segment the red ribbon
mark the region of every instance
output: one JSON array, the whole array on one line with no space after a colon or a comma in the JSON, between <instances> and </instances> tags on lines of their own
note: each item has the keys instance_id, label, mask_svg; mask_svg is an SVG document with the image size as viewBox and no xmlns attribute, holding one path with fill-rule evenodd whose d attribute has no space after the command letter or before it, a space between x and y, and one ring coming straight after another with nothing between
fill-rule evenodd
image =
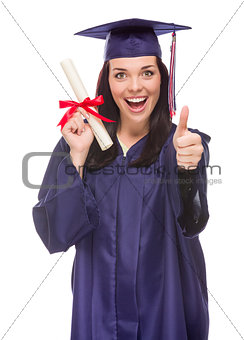
<instances>
[{"instance_id":1,"label":"red ribbon","mask_svg":"<svg viewBox=\"0 0 244 340\"><path fill-rule=\"evenodd\" d=\"M103 104L104 103L103 96L101 95L99 96L92 100L88 97L84 99L85 100L81 102L69 101L71 100L63 101L59 101L59 108L65 108L70 107L70 108L64 115L60 121L57 126L61 125L61 130L62 130L64 126L71 117L78 107L82 107L84 109L88 112L100 119L107 122L116 122L101 115L95 111L90 108L90 106L98 106Z\"/></svg>"}]
</instances>

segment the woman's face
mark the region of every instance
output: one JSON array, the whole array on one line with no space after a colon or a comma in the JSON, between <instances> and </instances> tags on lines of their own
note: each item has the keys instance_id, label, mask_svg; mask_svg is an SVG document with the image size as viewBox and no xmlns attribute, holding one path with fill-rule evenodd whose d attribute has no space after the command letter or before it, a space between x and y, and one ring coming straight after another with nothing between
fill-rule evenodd
<instances>
[{"instance_id":1,"label":"woman's face","mask_svg":"<svg viewBox=\"0 0 244 340\"><path fill-rule=\"evenodd\" d=\"M157 64L155 56L144 56L142 57L113 59L109 61L109 83L112 95L115 102L119 108L122 122L147 123L152 112L159 98L160 90L161 76Z\"/></svg>"}]
</instances>

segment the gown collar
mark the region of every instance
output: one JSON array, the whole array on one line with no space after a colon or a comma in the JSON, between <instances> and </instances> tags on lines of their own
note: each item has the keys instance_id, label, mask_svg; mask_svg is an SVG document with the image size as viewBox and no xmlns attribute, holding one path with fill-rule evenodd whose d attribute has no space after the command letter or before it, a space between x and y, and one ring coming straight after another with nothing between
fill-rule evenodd
<instances>
[{"instance_id":1,"label":"gown collar","mask_svg":"<svg viewBox=\"0 0 244 340\"><path fill-rule=\"evenodd\" d=\"M116 140L118 145L119 151L118 156L121 157L125 157L130 161L137 159L143 149L144 146L148 137L149 133L148 133L140 139L134 144L130 147L126 153L126 155L124 155L123 149L117 136L117 133L116 136ZM177 126L176 126L173 122L170 130L169 135L164 145L165 147L171 139L172 134L173 134Z\"/></svg>"},{"instance_id":2,"label":"gown collar","mask_svg":"<svg viewBox=\"0 0 244 340\"><path fill-rule=\"evenodd\" d=\"M126 149L128 149L125 156L124 152L116 133L116 139L119 149L119 153L120 157L121 155L129 159L133 159L132 158L135 153L136 157L134 158L137 158L139 153L141 152L143 148L149 134L147 134L140 139L134 144L129 148Z\"/></svg>"}]
</instances>

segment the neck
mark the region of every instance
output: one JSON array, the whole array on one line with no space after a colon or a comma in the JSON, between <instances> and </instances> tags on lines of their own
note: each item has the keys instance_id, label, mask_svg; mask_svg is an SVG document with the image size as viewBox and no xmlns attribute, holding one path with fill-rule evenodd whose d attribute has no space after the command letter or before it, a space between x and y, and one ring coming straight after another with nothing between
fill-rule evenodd
<instances>
[{"instance_id":1,"label":"neck","mask_svg":"<svg viewBox=\"0 0 244 340\"><path fill-rule=\"evenodd\" d=\"M149 131L148 127L144 125L145 126L140 126L140 124L130 127L132 126L126 126L122 124L118 127L117 131L117 135L122 142L123 143L129 148L133 145L139 140L145 136Z\"/></svg>"},{"instance_id":2,"label":"neck","mask_svg":"<svg viewBox=\"0 0 244 340\"><path fill-rule=\"evenodd\" d=\"M121 123L118 127L117 134L120 140L128 147L130 147L143 137L149 132L149 123L148 121L145 125L145 122L141 123L140 122L135 124L135 122L126 122L122 120L121 119Z\"/></svg>"}]
</instances>

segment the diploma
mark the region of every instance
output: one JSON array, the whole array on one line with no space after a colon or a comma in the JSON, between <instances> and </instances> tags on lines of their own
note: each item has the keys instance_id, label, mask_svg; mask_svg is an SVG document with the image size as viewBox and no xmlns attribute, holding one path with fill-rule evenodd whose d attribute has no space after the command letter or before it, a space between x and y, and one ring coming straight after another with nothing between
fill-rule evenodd
<instances>
[{"instance_id":1,"label":"diploma","mask_svg":"<svg viewBox=\"0 0 244 340\"><path fill-rule=\"evenodd\" d=\"M81 102L89 96L84 86L74 65L71 59L65 59L60 63L79 102ZM89 118L85 117L89 124L100 147L103 151L108 149L112 146L113 142L103 124L101 120L97 118L90 114Z\"/></svg>"}]
</instances>

